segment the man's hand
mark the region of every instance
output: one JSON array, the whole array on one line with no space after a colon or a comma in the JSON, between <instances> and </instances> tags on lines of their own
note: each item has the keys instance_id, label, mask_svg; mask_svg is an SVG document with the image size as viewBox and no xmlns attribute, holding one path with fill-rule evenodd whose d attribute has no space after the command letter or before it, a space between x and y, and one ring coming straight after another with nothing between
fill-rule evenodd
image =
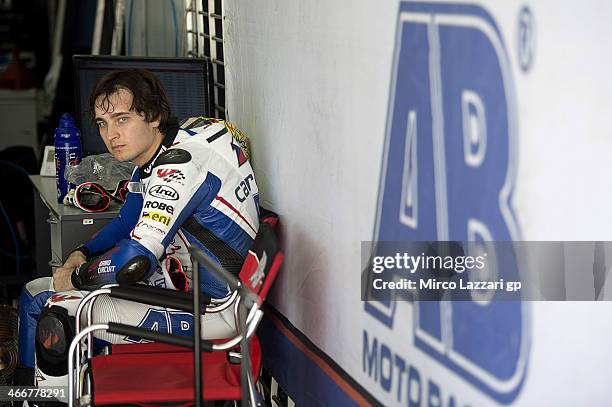
<instances>
[{"instance_id":1,"label":"man's hand","mask_svg":"<svg viewBox=\"0 0 612 407\"><path fill-rule=\"evenodd\" d=\"M76 251L72 252L61 268L65 268L73 270L77 267L85 263L86 263L86 258L84 254L80 251L76 250Z\"/></svg>"},{"instance_id":2,"label":"man's hand","mask_svg":"<svg viewBox=\"0 0 612 407\"><path fill-rule=\"evenodd\" d=\"M58 292L73 290L75 289L72 284L71 280L71 276L75 268L69 268L61 267L57 268L53 274L53 278L54 290Z\"/></svg>"},{"instance_id":3,"label":"man's hand","mask_svg":"<svg viewBox=\"0 0 612 407\"><path fill-rule=\"evenodd\" d=\"M66 261L61 267L56 269L53 275L54 289L59 292L64 291L74 290L75 288L71 282L71 275L75 268L87 262L85 255L81 252L77 250L77 251L72 252Z\"/></svg>"}]
</instances>

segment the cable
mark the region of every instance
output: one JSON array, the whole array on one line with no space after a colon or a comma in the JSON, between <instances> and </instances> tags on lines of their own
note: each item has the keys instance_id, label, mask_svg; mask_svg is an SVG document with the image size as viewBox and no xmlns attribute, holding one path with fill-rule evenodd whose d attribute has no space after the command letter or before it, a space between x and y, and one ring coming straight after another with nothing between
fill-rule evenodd
<instances>
[{"instance_id":1,"label":"cable","mask_svg":"<svg viewBox=\"0 0 612 407\"><path fill-rule=\"evenodd\" d=\"M0 211L4 217L12 238L15 250L15 258L16 276L20 276L20 262L19 245L19 241L18 241L13 227L9 217L1 201L0 202Z\"/></svg>"},{"instance_id":2,"label":"cable","mask_svg":"<svg viewBox=\"0 0 612 407\"><path fill-rule=\"evenodd\" d=\"M173 25L175 36L175 56L179 57L179 52L178 47L179 49L178 41L179 39L177 21L176 10L174 2L174 0L169 0L171 5L173 20Z\"/></svg>"},{"instance_id":3,"label":"cable","mask_svg":"<svg viewBox=\"0 0 612 407\"><path fill-rule=\"evenodd\" d=\"M143 23L144 21L144 34L145 32L144 38L145 42L144 47L145 51L144 55L149 55L148 38L148 33L149 35L147 22L148 20L148 8L146 0L143 4L144 14L145 17Z\"/></svg>"},{"instance_id":4,"label":"cable","mask_svg":"<svg viewBox=\"0 0 612 407\"><path fill-rule=\"evenodd\" d=\"M15 250L14 254L6 251L0 248L0 254L10 258L14 258L16 266L16 275L19 276L20 274L20 259L26 259L32 256L28 254L24 255L20 255L19 250L19 242L11 221L1 201L0 202L0 210L4 218L11 235L14 244ZM13 169L17 171L26 176L27 180L31 182L29 176L30 174L22 167L16 164L9 161L4 160L0 160L0 164Z\"/></svg>"},{"instance_id":5,"label":"cable","mask_svg":"<svg viewBox=\"0 0 612 407\"><path fill-rule=\"evenodd\" d=\"M0 249L0 254L6 257L12 258L12 259L16 258L16 255L1 248ZM27 254L25 255L19 255L20 259L24 260L29 259L32 257L31 254Z\"/></svg>"},{"instance_id":6,"label":"cable","mask_svg":"<svg viewBox=\"0 0 612 407\"><path fill-rule=\"evenodd\" d=\"M4 160L0 160L0 164L3 165L5 165L14 169L20 172L27 177L28 180L30 180L29 176L31 175L22 167L16 164L9 161Z\"/></svg>"}]
</instances>

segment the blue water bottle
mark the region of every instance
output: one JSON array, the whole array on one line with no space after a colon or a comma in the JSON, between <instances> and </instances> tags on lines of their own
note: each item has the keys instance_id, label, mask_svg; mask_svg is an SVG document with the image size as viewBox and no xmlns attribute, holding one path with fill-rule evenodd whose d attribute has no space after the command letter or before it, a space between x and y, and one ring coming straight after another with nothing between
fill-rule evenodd
<instances>
[{"instance_id":1,"label":"blue water bottle","mask_svg":"<svg viewBox=\"0 0 612 407\"><path fill-rule=\"evenodd\" d=\"M68 182L65 177L65 169L67 165L77 166L81 161L82 155L80 133L78 129L75 125L74 119L68 113L64 113L59 121L59 125L55 130L54 137L55 151L56 173L57 195L59 203L63 203L64 198L70 189L74 189L76 186Z\"/></svg>"}]
</instances>

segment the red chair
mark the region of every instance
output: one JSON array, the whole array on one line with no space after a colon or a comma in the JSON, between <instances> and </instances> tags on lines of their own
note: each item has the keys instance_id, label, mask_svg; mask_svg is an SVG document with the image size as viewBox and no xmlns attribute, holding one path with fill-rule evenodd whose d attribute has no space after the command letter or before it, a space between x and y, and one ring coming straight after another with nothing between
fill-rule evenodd
<instances>
[{"instance_id":1,"label":"red chair","mask_svg":"<svg viewBox=\"0 0 612 407\"><path fill-rule=\"evenodd\" d=\"M216 307L234 306L239 319L238 334L233 338L211 341L195 339L196 333L200 331L200 318L194 318L194 338L172 335L112 322L92 325L78 332L70 347L69 358L69 406L76 402L82 405L189 405L198 404L203 400L244 400L256 405L255 385L261 366L261 351L258 338L253 334L264 313L260 308L279 270L283 257L271 226L265 222L260 225L259 232L240 272L239 280L221 268L199 250L192 251L192 257L223 278L235 293L228 299L231 303L216 304ZM82 303L105 293L113 297L169 307L190 312L201 308L199 296L147 286L138 285L125 287L119 286L93 291ZM108 355L90 357L81 364L81 341L95 330L106 330L110 333L142 337L155 343L121 345L113 345ZM199 287L198 273L194 273L193 287ZM75 355L78 359L75 367Z\"/></svg>"}]
</instances>

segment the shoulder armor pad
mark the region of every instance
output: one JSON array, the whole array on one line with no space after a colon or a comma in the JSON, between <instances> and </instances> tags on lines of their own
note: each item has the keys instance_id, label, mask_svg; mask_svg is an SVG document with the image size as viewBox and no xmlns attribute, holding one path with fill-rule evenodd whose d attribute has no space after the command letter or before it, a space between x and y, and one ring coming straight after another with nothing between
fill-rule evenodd
<instances>
[{"instance_id":1,"label":"shoulder armor pad","mask_svg":"<svg viewBox=\"0 0 612 407\"><path fill-rule=\"evenodd\" d=\"M192 160L191 154L187 151L183 149L176 148L172 148L167 150L160 154L155 163L153 167L155 167L166 164L177 164L186 163Z\"/></svg>"}]
</instances>

